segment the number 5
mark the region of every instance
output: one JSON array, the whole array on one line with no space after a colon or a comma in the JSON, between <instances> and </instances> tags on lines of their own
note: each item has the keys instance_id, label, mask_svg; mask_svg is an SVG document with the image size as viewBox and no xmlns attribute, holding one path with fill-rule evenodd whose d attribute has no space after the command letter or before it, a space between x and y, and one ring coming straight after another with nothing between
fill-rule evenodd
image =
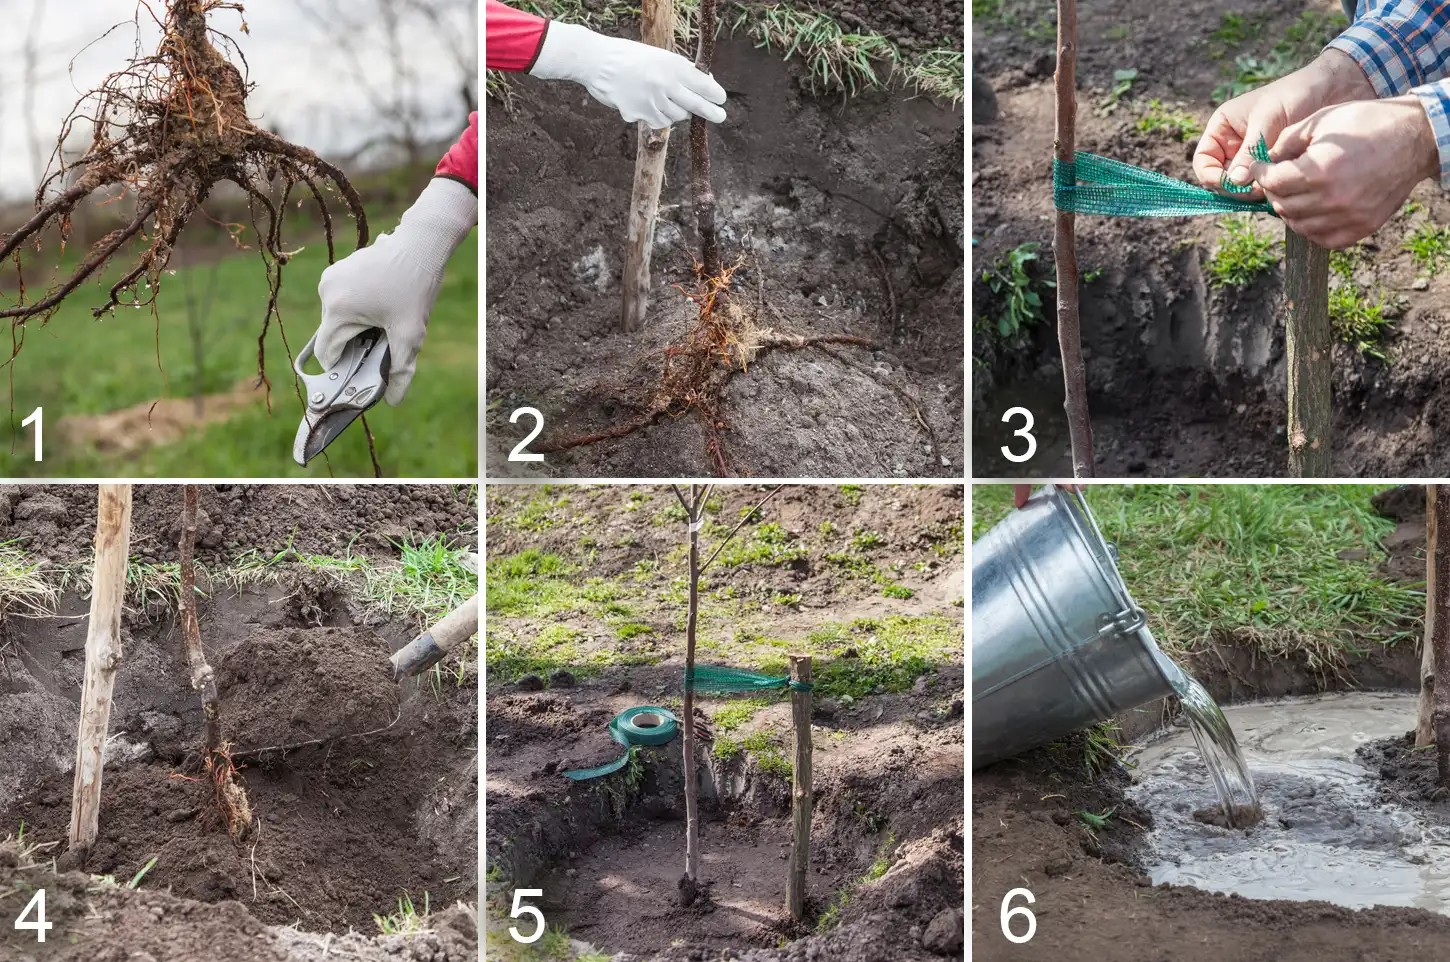
<instances>
[{"instance_id":1,"label":"number 5","mask_svg":"<svg viewBox=\"0 0 1450 962\"><path fill-rule=\"evenodd\" d=\"M514 891L513 905L510 917L516 919L526 915L531 915L537 920L537 927L534 933L527 937L522 937L514 926L509 927L509 934L516 941L523 944L530 944L538 940L542 935L546 926L545 920L541 911L535 906L519 904L523 897L542 897L544 891L540 889L518 889Z\"/></svg>"},{"instance_id":2,"label":"number 5","mask_svg":"<svg viewBox=\"0 0 1450 962\"><path fill-rule=\"evenodd\" d=\"M1035 903L1035 899L1031 891L1025 888L1017 888L1008 892L1004 898L1001 907L1001 926L1003 934L1009 941L1018 944L1024 944L1030 941L1035 934L1036 926L1035 915L1024 905L1009 909L1009 904L1012 899L1020 895L1024 897L1028 904ZM1019 937L1013 934L1010 927L1011 919L1018 914L1025 915L1027 919L1027 929L1024 935Z\"/></svg>"}]
</instances>

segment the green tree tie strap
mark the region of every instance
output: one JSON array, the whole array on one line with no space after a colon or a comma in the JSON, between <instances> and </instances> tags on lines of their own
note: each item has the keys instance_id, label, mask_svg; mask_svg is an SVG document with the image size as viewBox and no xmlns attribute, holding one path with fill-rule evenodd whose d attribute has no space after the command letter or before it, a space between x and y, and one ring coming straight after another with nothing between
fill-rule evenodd
<instances>
[{"instance_id":1,"label":"green tree tie strap","mask_svg":"<svg viewBox=\"0 0 1450 962\"><path fill-rule=\"evenodd\" d=\"M776 677L724 666L696 665L692 677L687 671L685 685L687 690L716 693L734 693L786 688L796 691L810 691L813 686L809 683L792 681L787 677Z\"/></svg>"},{"instance_id":2,"label":"green tree tie strap","mask_svg":"<svg viewBox=\"0 0 1450 962\"><path fill-rule=\"evenodd\" d=\"M642 706L624 710L610 721L609 731L613 740L625 748L624 753L614 761L592 768L564 772L565 777L575 781L580 781L602 777L616 772L623 768L629 759L632 748L637 745L656 746L666 744L675 737L677 729L677 718L667 709L655 706ZM657 720L659 724L647 725L636 724L638 716L654 716L644 721Z\"/></svg>"},{"instance_id":3,"label":"green tree tie strap","mask_svg":"<svg viewBox=\"0 0 1450 962\"><path fill-rule=\"evenodd\" d=\"M1144 217L1171 217L1226 213L1274 213L1269 202L1237 200L1156 172L1089 153L1078 151L1073 162L1063 163L1054 158L1054 203L1057 210L1107 216ZM1262 140L1251 152L1257 160L1268 161L1267 146ZM1252 187L1234 185L1225 178L1221 187L1232 193L1247 193Z\"/></svg>"}]
</instances>

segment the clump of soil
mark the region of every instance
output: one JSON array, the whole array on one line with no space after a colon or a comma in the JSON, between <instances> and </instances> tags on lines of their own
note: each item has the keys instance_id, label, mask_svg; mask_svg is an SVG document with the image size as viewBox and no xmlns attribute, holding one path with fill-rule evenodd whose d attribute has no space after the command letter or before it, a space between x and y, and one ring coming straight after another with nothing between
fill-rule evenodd
<instances>
[{"instance_id":1,"label":"clump of soil","mask_svg":"<svg viewBox=\"0 0 1450 962\"><path fill-rule=\"evenodd\" d=\"M390 645L371 630L315 628L280 631L264 629L255 631L217 663L217 684L228 731L235 734L237 752L294 745L380 729L397 719L400 689L392 676Z\"/></svg>"},{"instance_id":2,"label":"clump of soil","mask_svg":"<svg viewBox=\"0 0 1450 962\"><path fill-rule=\"evenodd\" d=\"M1192 815L1195 821L1225 829L1246 830L1261 822L1264 816L1262 806L1256 806L1233 804L1226 809L1220 803L1195 810Z\"/></svg>"},{"instance_id":3,"label":"clump of soil","mask_svg":"<svg viewBox=\"0 0 1450 962\"><path fill-rule=\"evenodd\" d=\"M35 886L46 889L46 920L54 924L43 947L36 942L34 933L0 926L0 955L7 959L43 959L55 962L136 962L147 959L211 959L220 962L323 962L328 959L382 962L393 960L428 960L432 962L470 962L477 959L477 932L472 910L455 905L430 917L429 931L410 936L322 935L286 927L265 925L234 900L206 906L145 885L136 891L117 885L103 885L82 872L54 872L48 864L34 864L40 853L25 855L15 843L0 843L0 902L6 921L17 915Z\"/></svg>"},{"instance_id":4,"label":"clump of soil","mask_svg":"<svg viewBox=\"0 0 1450 962\"><path fill-rule=\"evenodd\" d=\"M537 449L548 453L547 471L574 476L958 476L962 446L963 138L961 110L895 92L840 99L809 93L800 66L737 36L720 38L713 72L731 91L731 121L712 132L712 175L724 262L745 258L732 280L732 297L777 344L754 359L708 378L708 405L673 385L660 404L662 375L699 321L699 308L672 284L692 287L695 234L688 193L688 150L670 151L653 263L655 287L644 329L629 335L617 331L625 219L633 176L634 130L565 86L518 80L507 111L498 110L486 145L490 227L515 239L489 249L491 275L509 280L490 286L488 393L506 412L527 404L543 411L545 428ZM851 3L842 5L880 28L907 22L920 38L962 13L960 5L926 4L920 14ZM489 424L495 470L513 471L506 453L532 425ZM677 417L692 405L710 417Z\"/></svg>"},{"instance_id":5,"label":"clump of soil","mask_svg":"<svg viewBox=\"0 0 1450 962\"><path fill-rule=\"evenodd\" d=\"M1379 774L1381 781L1379 793L1383 799L1403 804L1407 802L1443 805L1450 811L1450 791L1441 784L1435 749L1416 749L1415 732L1411 731L1400 737L1367 743L1357 750L1357 757L1368 767Z\"/></svg>"}]
</instances>

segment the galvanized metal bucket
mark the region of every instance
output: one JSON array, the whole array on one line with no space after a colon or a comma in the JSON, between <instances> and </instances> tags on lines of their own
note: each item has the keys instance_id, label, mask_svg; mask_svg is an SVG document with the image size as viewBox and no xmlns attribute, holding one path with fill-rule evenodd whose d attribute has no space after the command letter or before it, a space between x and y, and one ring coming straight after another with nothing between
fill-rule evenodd
<instances>
[{"instance_id":1,"label":"galvanized metal bucket","mask_svg":"<svg viewBox=\"0 0 1450 962\"><path fill-rule=\"evenodd\" d=\"M1145 613L1132 601L1117 569L1115 549L1104 540L1082 494L1047 485L974 544L972 563L973 768L1016 754L1170 694L1180 670L1161 652L1147 627Z\"/></svg>"}]
</instances>

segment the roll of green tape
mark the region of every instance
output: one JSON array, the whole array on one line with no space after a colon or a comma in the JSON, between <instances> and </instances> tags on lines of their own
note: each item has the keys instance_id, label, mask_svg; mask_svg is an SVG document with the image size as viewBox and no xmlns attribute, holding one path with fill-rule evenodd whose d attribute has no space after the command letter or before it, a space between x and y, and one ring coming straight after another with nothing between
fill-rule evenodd
<instances>
[{"instance_id":1,"label":"roll of green tape","mask_svg":"<svg viewBox=\"0 0 1450 962\"><path fill-rule=\"evenodd\" d=\"M564 776L576 782L605 776L618 771L624 767L628 760L631 748L636 745L656 746L666 744L674 738L677 730L677 718L667 709L654 706L641 706L625 710L612 719L609 726L610 737L625 749L624 753L614 761L592 768L563 772Z\"/></svg>"}]
</instances>

